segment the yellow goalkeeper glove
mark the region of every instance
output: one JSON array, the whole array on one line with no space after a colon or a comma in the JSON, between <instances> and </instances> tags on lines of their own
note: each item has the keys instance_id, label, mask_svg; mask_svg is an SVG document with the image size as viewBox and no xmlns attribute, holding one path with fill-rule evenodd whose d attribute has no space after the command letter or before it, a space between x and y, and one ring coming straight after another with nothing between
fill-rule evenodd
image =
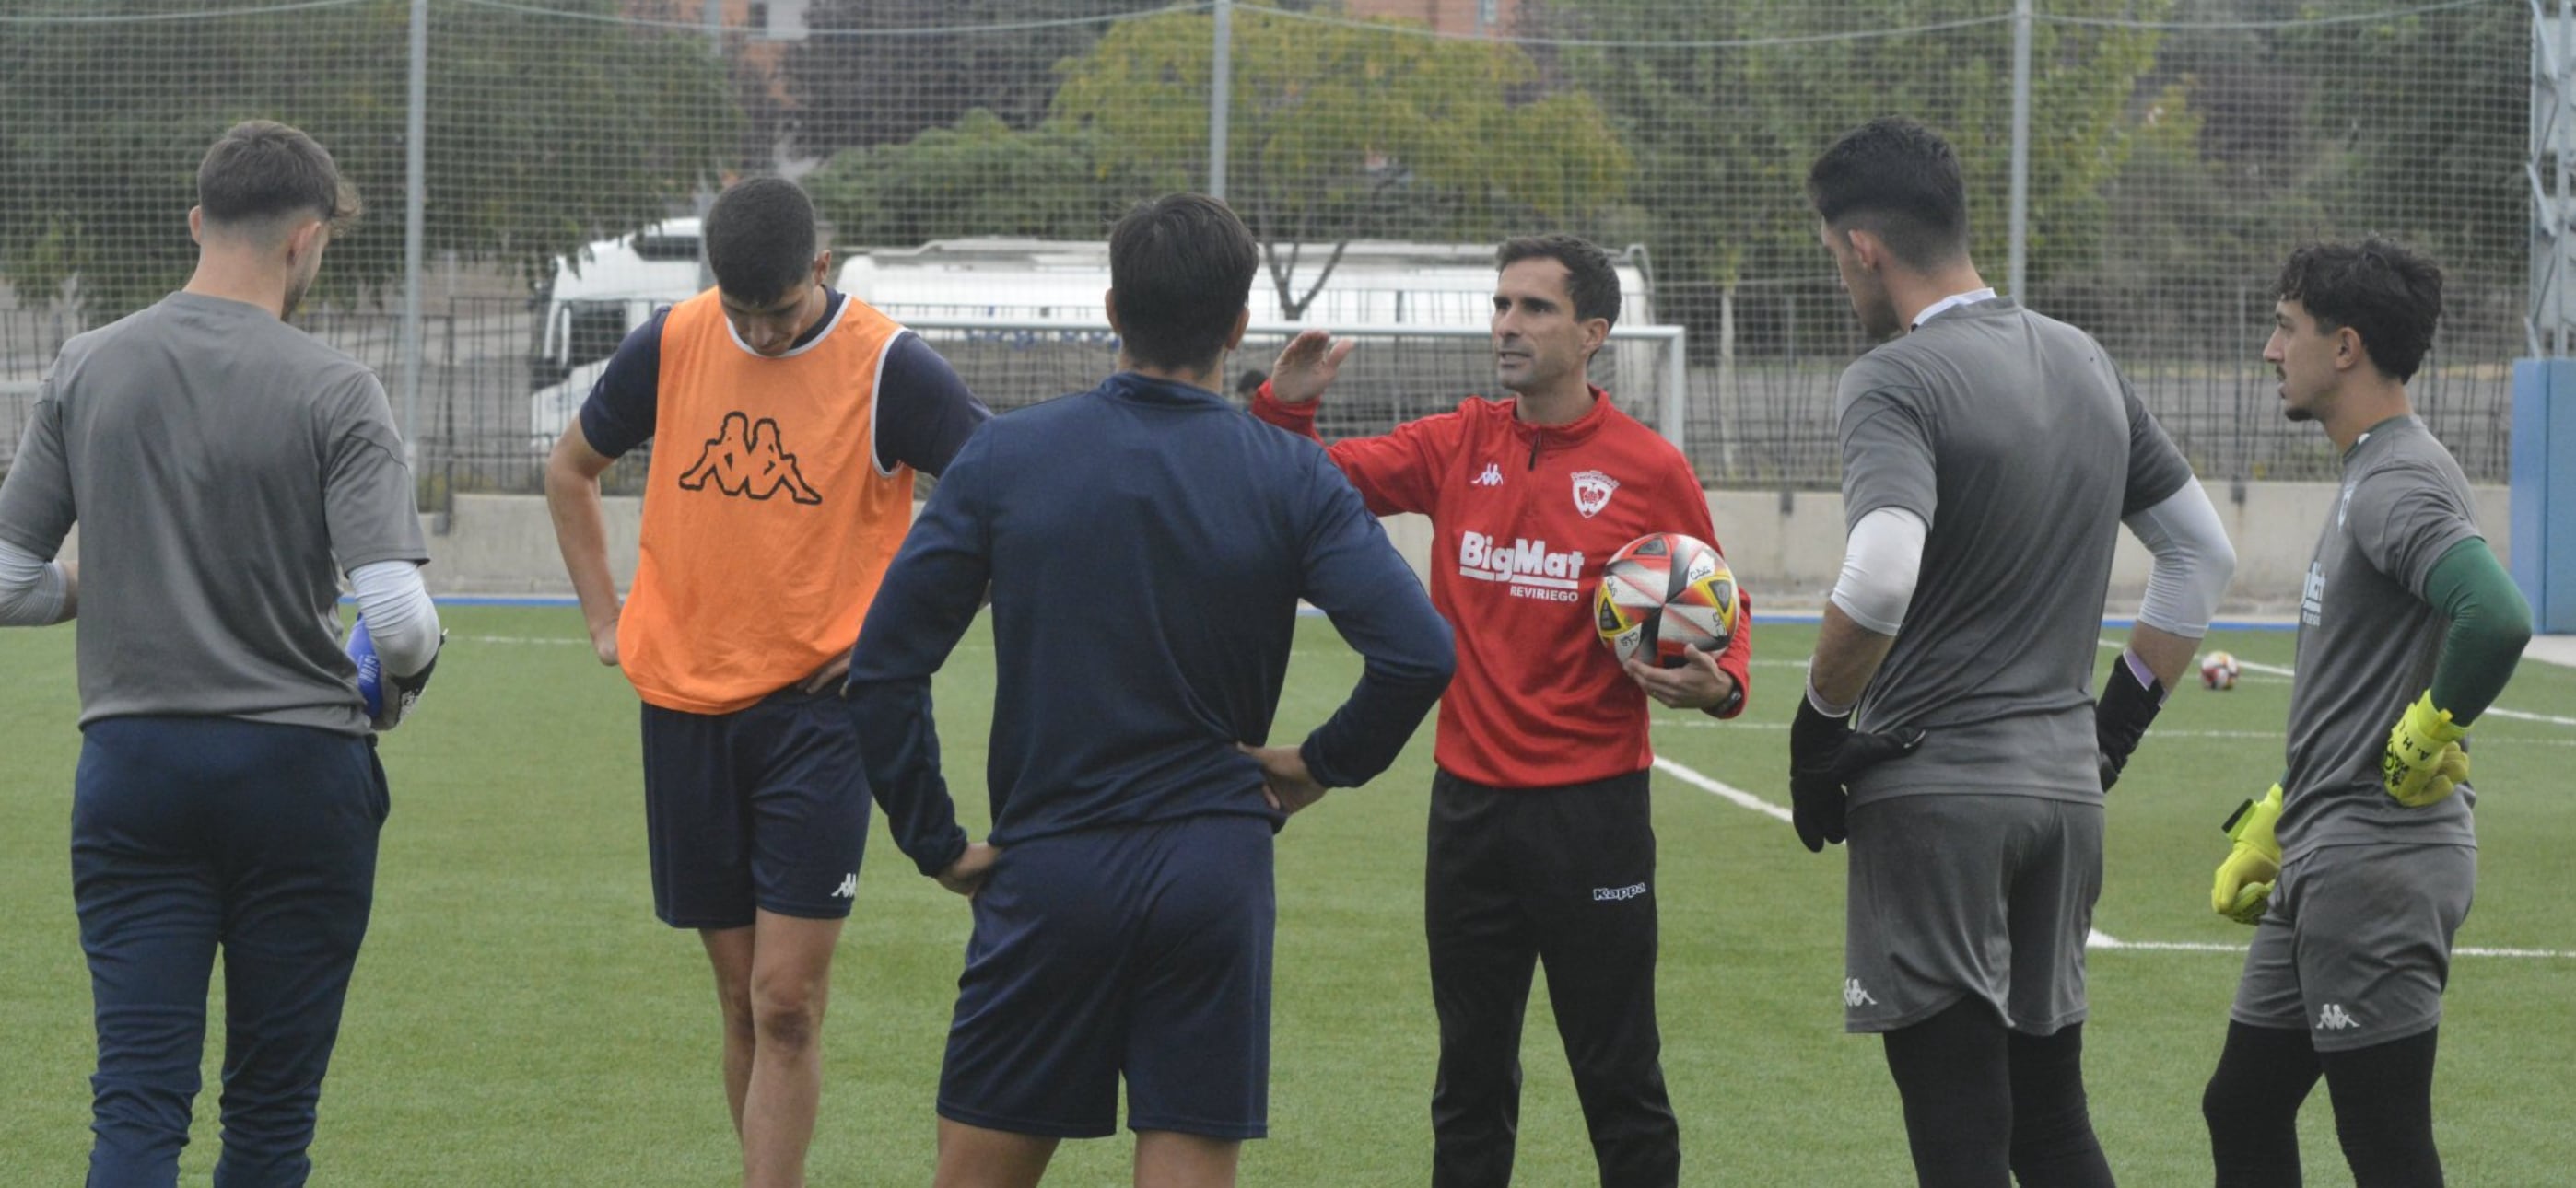
<instances>
[{"instance_id":1,"label":"yellow goalkeeper glove","mask_svg":"<svg viewBox=\"0 0 2576 1188\"><path fill-rule=\"evenodd\" d=\"M2466 728L2453 724L2450 712L2434 708L2429 690L2412 703L2391 730L2382 763L2383 785L2388 794L2407 807L2425 807L2447 798L2469 775L2469 758L2460 743L2467 736Z\"/></svg>"},{"instance_id":2,"label":"yellow goalkeeper glove","mask_svg":"<svg viewBox=\"0 0 2576 1188\"><path fill-rule=\"evenodd\" d=\"M2261 801L2248 800L2230 818L2224 829L2235 845L2216 870L2210 901L2214 912L2243 924L2254 924L2263 913L2278 876L2282 852L2275 835L2276 824L2283 811L2283 788L2275 783Z\"/></svg>"}]
</instances>

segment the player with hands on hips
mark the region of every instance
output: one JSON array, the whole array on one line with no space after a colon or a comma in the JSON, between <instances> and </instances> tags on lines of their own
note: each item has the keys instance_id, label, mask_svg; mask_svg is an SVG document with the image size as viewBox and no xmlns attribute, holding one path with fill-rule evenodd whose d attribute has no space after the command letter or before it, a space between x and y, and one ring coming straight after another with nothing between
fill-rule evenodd
<instances>
[{"instance_id":1,"label":"player with hands on hips","mask_svg":"<svg viewBox=\"0 0 2576 1188\"><path fill-rule=\"evenodd\" d=\"M2361 1182L2379 1188L2423 1188L2444 1182L2432 1118L2435 1057L2454 937L2472 902L2478 858L2466 733L2509 681L2531 632L2528 605L2479 532L2473 493L2455 458L2414 412L2406 387L2430 349L2442 311L2442 272L2432 260L2395 242L2375 239L2303 246L2289 255L2275 288L2274 328L2262 355L2280 377L2280 405L2288 421L2317 423L2340 455L2341 481L2303 583L2282 780L2228 819L2229 851L2213 876L2211 910L2253 928L2217 1066L2202 1106L2219 1184L2296 1184L2301 1174L2296 1115L2320 1078L2329 1084L2340 1147Z\"/></svg>"},{"instance_id":2,"label":"player with hands on hips","mask_svg":"<svg viewBox=\"0 0 2576 1188\"><path fill-rule=\"evenodd\" d=\"M1362 500L1317 446L1253 421L1221 396L1225 356L1241 342L1260 249L1221 200L1178 193L1137 207L1110 232L1107 317L1120 339L1120 370L1096 387L996 418L966 443L901 546L861 632L846 685L870 779L894 815L935 821L950 842L919 865L972 898L973 921L937 1093L939 1186L1036 1185L1062 1140L1116 1131L1122 1084L1139 1188L1219 1188L1233 1183L1243 1142L1267 1135L1275 839L1285 820L1332 788L1365 784L1394 760L1446 685L1455 662L1450 633ZM942 767L931 679L989 604L996 692L985 774L996 851L963 844ZM1346 702L1296 744L1269 745L1303 599L1321 610L1364 661Z\"/></svg>"}]
</instances>

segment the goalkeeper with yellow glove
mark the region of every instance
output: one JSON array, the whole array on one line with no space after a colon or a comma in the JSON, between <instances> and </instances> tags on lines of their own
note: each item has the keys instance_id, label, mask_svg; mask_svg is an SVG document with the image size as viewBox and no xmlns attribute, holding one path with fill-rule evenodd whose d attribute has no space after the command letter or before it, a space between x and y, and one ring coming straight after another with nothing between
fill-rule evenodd
<instances>
[{"instance_id":1,"label":"goalkeeper with yellow glove","mask_svg":"<svg viewBox=\"0 0 2576 1188\"><path fill-rule=\"evenodd\" d=\"M2264 354L2282 376L2281 399L2289 420L2319 422L2342 453L2344 481L2305 578L2283 780L2227 821L2232 846L2211 886L2212 911L2256 929L2232 1009L2228 1039L2203 1101L2219 1186L2299 1183L2296 1113L2320 1076L2329 1081L2341 1147L2362 1184L2406 1188L2443 1182L2430 1116L2436 1039L2453 938L2470 905L2476 866L2467 728L2506 685L2530 633L2529 609L2475 527L2473 499L2459 465L2412 412L2404 387L2428 349L2440 311L2440 270L2430 260L2389 242L2304 247L2292 255L2277 287L2276 326Z\"/></svg>"}]
</instances>

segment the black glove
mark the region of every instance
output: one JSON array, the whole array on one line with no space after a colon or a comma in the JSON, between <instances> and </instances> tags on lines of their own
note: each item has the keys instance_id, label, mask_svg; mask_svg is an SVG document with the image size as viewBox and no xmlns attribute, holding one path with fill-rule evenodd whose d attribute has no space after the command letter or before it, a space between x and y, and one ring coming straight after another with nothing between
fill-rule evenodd
<instances>
[{"instance_id":1,"label":"black glove","mask_svg":"<svg viewBox=\"0 0 2576 1188\"><path fill-rule=\"evenodd\" d=\"M2159 680L2141 686L2127 652L2116 661L2096 706L2096 727L2100 785L2105 792L2113 786L2169 694Z\"/></svg>"},{"instance_id":2,"label":"black glove","mask_svg":"<svg viewBox=\"0 0 2576 1188\"><path fill-rule=\"evenodd\" d=\"M1802 843L1812 852L1820 852L1827 843L1841 844L1846 836L1847 781L1869 768L1911 752L1922 742L1923 732L1918 729L1889 732L1856 732L1849 727L1849 716L1828 716L1802 696L1790 735L1793 824Z\"/></svg>"}]
</instances>

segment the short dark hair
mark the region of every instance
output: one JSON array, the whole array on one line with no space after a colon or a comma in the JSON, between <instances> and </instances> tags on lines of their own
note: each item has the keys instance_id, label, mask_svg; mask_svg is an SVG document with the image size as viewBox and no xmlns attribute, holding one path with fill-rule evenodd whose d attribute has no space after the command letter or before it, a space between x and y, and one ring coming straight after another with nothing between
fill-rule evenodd
<instances>
[{"instance_id":1,"label":"short dark hair","mask_svg":"<svg viewBox=\"0 0 2576 1188\"><path fill-rule=\"evenodd\" d=\"M819 252L815 210L809 196L794 182L781 177L763 176L742 180L726 188L715 201L704 222L702 234L707 259L719 289L738 300L765 304L791 294L809 273Z\"/></svg>"},{"instance_id":2,"label":"short dark hair","mask_svg":"<svg viewBox=\"0 0 2576 1188\"><path fill-rule=\"evenodd\" d=\"M2313 243L2298 248L2289 256L2274 290L2277 299L2298 301L2326 334L2348 327L2356 330L2371 361L2382 373L2402 383L2412 378L2430 348L2442 313L2442 270L2432 259L2395 242L2371 236L2356 244Z\"/></svg>"},{"instance_id":3,"label":"short dark hair","mask_svg":"<svg viewBox=\"0 0 2576 1188\"><path fill-rule=\"evenodd\" d=\"M1902 263L1921 270L1949 263L1967 253L1968 225L1964 187L1959 160L1946 139L1918 122L1898 115L1871 120L1843 134L1813 162L1805 181L1808 200L1819 217L1836 231L1859 227L1875 234Z\"/></svg>"},{"instance_id":4,"label":"short dark hair","mask_svg":"<svg viewBox=\"0 0 2576 1188\"><path fill-rule=\"evenodd\" d=\"M1212 365L1224 351L1234 325L1247 307L1249 290L1259 263L1257 246L1245 226L1222 200L1196 193L1177 193L1137 205L1112 228L1109 243L1112 293L1124 350L1133 362L1160 368L1202 368Z\"/></svg>"},{"instance_id":5,"label":"short dark hair","mask_svg":"<svg viewBox=\"0 0 2576 1188\"><path fill-rule=\"evenodd\" d=\"M310 213L342 231L354 221L362 208L355 190L341 175L331 155L309 135L291 126L271 120L245 120L230 127L204 154L197 172L197 203L205 221L222 227L273 220L298 213Z\"/></svg>"},{"instance_id":6,"label":"short dark hair","mask_svg":"<svg viewBox=\"0 0 2576 1188\"><path fill-rule=\"evenodd\" d=\"M1567 286L1577 320L1603 319L1615 327L1621 310L1621 289L1613 260L1605 250L1587 240L1561 232L1509 239L1496 252L1497 271L1519 261L1542 258L1560 261L1568 270Z\"/></svg>"}]
</instances>

